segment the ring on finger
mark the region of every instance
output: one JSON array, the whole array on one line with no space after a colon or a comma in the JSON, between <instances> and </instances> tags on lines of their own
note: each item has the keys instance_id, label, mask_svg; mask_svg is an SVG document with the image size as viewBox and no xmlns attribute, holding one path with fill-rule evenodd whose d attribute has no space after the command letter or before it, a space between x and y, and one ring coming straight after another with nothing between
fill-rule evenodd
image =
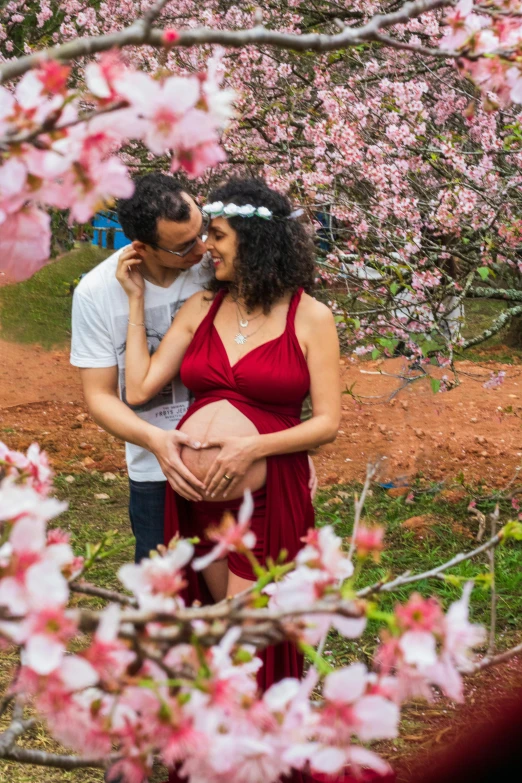
<instances>
[{"instance_id":1,"label":"ring on finger","mask_svg":"<svg viewBox=\"0 0 522 783\"><path fill-rule=\"evenodd\" d=\"M223 478L227 481L230 482L234 478L226 474L224 474Z\"/></svg>"}]
</instances>

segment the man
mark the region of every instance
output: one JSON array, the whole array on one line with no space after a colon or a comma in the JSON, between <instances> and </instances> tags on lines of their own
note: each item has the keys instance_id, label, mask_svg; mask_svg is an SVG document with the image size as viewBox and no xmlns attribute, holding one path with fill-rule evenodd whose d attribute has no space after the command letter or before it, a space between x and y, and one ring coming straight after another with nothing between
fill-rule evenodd
<instances>
[{"instance_id":1,"label":"man","mask_svg":"<svg viewBox=\"0 0 522 783\"><path fill-rule=\"evenodd\" d=\"M178 492L193 500L201 499L197 490L204 487L184 466L180 456L181 445L200 446L189 442L189 438L174 429L188 408L189 392L177 378L145 405L130 407L125 401L125 351L128 322L128 299L115 276L119 251L90 271L78 285L73 299L71 364L79 367L86 404L94 420L107 431L126 442L126 456L130 482L129 516L136 541L136 563L163 542L163 521L166 477ZM140 270L145 280L145 319L149 350L156 350L177 311L190 296L203 288L210 273L203 259L205 248L202 237L204 226L202 214L192 198L173 177L156 172L137 179L134 195L118 204L118 215L123 230L141 259Z\"/></svg>"}]
</instances>

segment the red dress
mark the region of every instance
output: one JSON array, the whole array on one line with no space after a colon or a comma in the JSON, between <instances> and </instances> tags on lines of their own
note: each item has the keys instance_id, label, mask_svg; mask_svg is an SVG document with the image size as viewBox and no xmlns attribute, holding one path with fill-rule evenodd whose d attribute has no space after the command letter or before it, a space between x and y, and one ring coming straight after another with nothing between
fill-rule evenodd
<instances>
[{"instance_id":1,"label":"red dress","mask_svg":"<svg viewBox=\"0 0 522 783\"><path fill-rule=\"evenodd\" d=\"M183 383L195 396L195 401L179 423L178 428L197 410L212 402L225 399L251 420L261 435L284 430L298 425L303 402L309 391L310 378L307 364L295 332L295 314L303 292L301 288L292 298L288 310L285 330L282 335L254 348L231 366L223 343L214 325L214 320L224 297L224 290L217 294L206 316L196 331L181 365L180 376ZM310 496L308 455L305 451L268 457L266 486L254 494L255 509L252 526L257 538L255 553L263 565L269 556L275 559L285 549L291 560L302 546L301 539L314 524L314 512ZM167 484L165 520L165 544L177 533L185 537L198 536L204 539L204 531L213 524L219 524L224 510L237 511L242 500L192 503L181 497ZM292 643L286 642L266 649L260 655L264 664L258 675L259 686L263 690L284 677L301 677L303 658ZM188 584L183 596L189 606L196 598L204 604L213 602L202 575L189 568L186 573ZM238 575L253 579L250 565L244 556L234 553L228 557L229 568ZM286 781L297 783L314 780L343 781L352 783L353 777L340 775L333 778L312 777L296 771ZM198 557L213 545L204 541L196 547ZM177 783L182 780L174 771L169 777L169 783Z\"/></svg>"},{"instance_id":2,"label":"red dress","mask_svg":"<svg viewBox=\"0 0 522 783\"><path fill-rule=\"evenodd\" d=\"M231 365L221 339L214 325L214 320L224 297L224 290L217 294L206 316L196 331L183 360L180 372L181 381L195 396L195 400L177 427L182 425L194 412L210 403L225 399L252 421L261 435L298 426L303 402L309 390L310 380L307 364L295 332L295 315L302 293L301 289L291 298L284 334L255 348ZM308 455L305 451L268 457L266 486L254 495L256 509L252 525L258 539L257 555L263 564L268 556L276 558L284 548L292 559L302 546L301 539L314 524L314 512L310 496ZM225 509L236 511L241 501L191 503L178 495L167 485L165 521L165 543L177 533L186 537L201 535L210 524L218 524ZM259 685L263 690L284 677L299 677L302 672L302 657L289 642L265 650L262 655L264 665L260 672ZM213 603L202 574L187 569L188 586L183 597L189 605L196 599L206 603ZM243 555L234 554L229 559L229 568L239 575L252 579L249 563ZM209 544L198 545L198 556L208 550Z\"/></svg>"}]
</instances>

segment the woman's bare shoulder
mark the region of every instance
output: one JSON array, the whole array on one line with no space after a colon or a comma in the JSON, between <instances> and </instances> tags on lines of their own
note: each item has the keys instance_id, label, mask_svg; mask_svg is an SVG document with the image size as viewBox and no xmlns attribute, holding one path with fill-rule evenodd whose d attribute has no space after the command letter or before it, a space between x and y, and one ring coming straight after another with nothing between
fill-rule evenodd
<instances>
[{"instance_id":1,"label":"woman's bare shoulder","mask_svg":"<svg viewBox=\"0 0 522 783\"><path fill-rule=\"evenodd\" d=\"M183 304L176 317L180 316L185 317L193 317L199 315L203 316L208 312L213 300L212 296L208 291L202 290L191 295Z\"/></svg>"},{"instance_id":2,"label":"woman's bare shoulder","mask_svg":"<svg viewBox=\"0 0 522 783\"><path fill-rule=\"evenodd\" d=\"M296 313L296 322L302 321L315 326L330 324L334 323L333 313L329 307L308 294L303 293L298 307Z\"/></svg>"}]
</instances>

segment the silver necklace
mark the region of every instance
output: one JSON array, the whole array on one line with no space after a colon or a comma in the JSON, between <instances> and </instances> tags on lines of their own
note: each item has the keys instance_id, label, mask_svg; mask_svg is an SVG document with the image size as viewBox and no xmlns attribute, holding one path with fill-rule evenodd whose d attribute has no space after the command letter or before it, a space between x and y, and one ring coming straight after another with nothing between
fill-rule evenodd
<instances>
[{"instance_id":1,"label":"silver necklace","mask_svg":"<svg viewBox=\"0 0 522 783\"><path fill-rule=\"evenodd\" d=\"M242 329L248 328L249 323L253 321L258 319L263 314L263 310L259 314L248 320L243 315L237 299L232 298L237 308L238 316L238 324Z\"/></svg>"},{"instance_id":2,"label":"silver necklace","mask_svg":"<svg viewBox=\"0 0 522 783\"><path fill-rule=\"evenodd\" d=\"M239 345L244 345L250 337L254 335L264 326L266 322L266 318L257 329L247 335L242 333L241 329L246 327L240 320L238 315L238 332L234 338L234 341Z\"/></svg>"}]
</instances>

